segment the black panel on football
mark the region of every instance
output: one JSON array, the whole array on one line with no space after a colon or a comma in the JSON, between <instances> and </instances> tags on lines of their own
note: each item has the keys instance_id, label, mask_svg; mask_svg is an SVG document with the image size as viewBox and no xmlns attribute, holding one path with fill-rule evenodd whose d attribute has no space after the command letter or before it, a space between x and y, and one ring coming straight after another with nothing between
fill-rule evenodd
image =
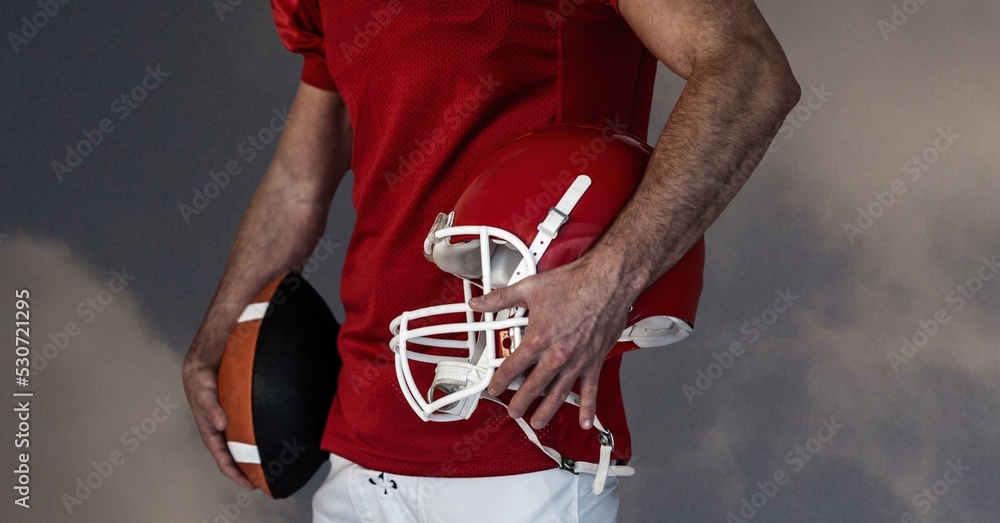
<instances>
[{"instance_id":1,"label":"black panel on football","mask_svg":"<svg viewBox=\"0 0 1000 523\"><path fill-rule=\"evenodd\" d=\"M319 449L327 417L335 392L341 361L336 346L339 325L323 299L299 273L290 273L279 286L272 297L267 315L260 328L253 374L253 415L255 422L255 436L265 476L275 499L288 497L302 487L330 455Z\"/></svg>"}]
</instances>

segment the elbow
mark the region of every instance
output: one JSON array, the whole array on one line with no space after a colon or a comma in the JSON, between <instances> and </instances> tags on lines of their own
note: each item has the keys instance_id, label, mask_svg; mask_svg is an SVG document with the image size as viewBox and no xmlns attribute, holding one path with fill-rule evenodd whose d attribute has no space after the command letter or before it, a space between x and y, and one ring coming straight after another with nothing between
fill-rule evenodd
<instances>
[{"instance_id":1,"label":"elbow","mask_svg":"<svg viewBox=\"0 0 1000 523\"><path fill-rule=\"evenodd\" d=\"M756 114L765 119L772 120L776 123L782 121L797 106L801 98L801 88L780 48L766 48L757 47L753 53L746 53L754 58L745 61L736 69L743 79L748 102Z\"/></svg>"},{"instance_id":2,"label":"elbow","mask_svg":"<svg viewBox=\"0 0 1000 523\"><path fill-rule=\"evenodd\" d=\"M762 94L767 104L780 113L780 119L784 119L786 115L794 109L801 99L801 87L794 75L783 51L776 42L759 55L759 59L762 66L758 68L758 92Z\"/></svg>"},{"instance_id":3,"label":"elbow","mask_svg":"<svg viewBox=\"0 0 1000 523\"><path fill-rule=\"evenodd\" d=\"M785 63L785 71L778 75L772 82L773 86L772 91L775 102L780 109L782 119L794 109L800 101L801 97L801 86Z\"/></svg>"},{"instance_id":4,"label":"elbow","mask_svg":"<svg viewBox=\"0 0 1000 523\"><path fill-rule=\"evenodd\" d=\"M731 97L742 100L753 113L763 118L781 121L794 109L801 99L801 87L794 75L785 55L779 44L772 39L765 39L745 37L718 47L716 51L700 60L693 76L718 77Z\"/></svg>"}]
</instances>

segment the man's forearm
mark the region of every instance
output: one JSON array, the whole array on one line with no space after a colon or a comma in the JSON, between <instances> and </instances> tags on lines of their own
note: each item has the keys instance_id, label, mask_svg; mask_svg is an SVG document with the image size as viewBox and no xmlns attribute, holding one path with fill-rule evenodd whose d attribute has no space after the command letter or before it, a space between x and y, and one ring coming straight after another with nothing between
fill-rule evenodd
<instances>
[{"instance_id":1,"label":"man's forearm","mask_svg":"<svg viewBox=\"0 0 1000 523\"><path fill-rule=\"evenodd\" d=\"M752 54L757 50L747 50L749 54L740 60L730 60L723 64L703 63L694 69L658 141L642 182L630 202L588 256L591 261L601 259L600 268L628 294L628 299L632 299L676 263L716 219L732 200L756 167L784 118L799 99L799 88L783 61Z\"/></svg>"},{"instance_id":2,"label":"man's forearm","mask_svg":"<svg viewBox=\"0 0 1000 523\"><path fill-rule=\"evenodd\" d=\"M322 204L314 202L298 203L288 200L281 187L269 187L266 178L248 208L241 223L220 282L199 330L199 336L210 346L217 347L231 329L239 313L258 291L275 278L303 260L315 247L325 225L327 213Z\"/></svg>"},{"instance_id":3,"label":"man's forearm","mask_svg":"<svg viewBox=\"0 0 1000 523\"><path fill-rule=\"evenodd\" d=\"M273 161L255 193L241 222L222 277L194 341L191 349L218 352L224 347L224 341L242 309L266 284L283 273L302 264L311 253L324 231L331 199L350 163L351 133L348 116L338 95L302 85L290 112L289 123L280 141ZM197 361L218 361L219 354L200 354Z\"/></svg>"}]
</instances>

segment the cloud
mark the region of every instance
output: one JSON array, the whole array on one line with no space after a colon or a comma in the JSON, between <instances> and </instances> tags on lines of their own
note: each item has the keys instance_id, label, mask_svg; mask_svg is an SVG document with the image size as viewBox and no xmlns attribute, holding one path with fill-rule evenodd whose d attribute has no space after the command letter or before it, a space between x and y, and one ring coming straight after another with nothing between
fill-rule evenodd
<instances>
[{"instance_id":1,"label":"cloud","mask_svg":"<svg viewBox=\"0 0 1000 523\"><path fill-rule=\"evenodd\" d=\"M198 522L228 521L253 522L305 519L309 513L308 493L280 503L255 495L240 508L237 496L242 490L220 475L197 435L180 382L180 351L167 345L155 331L136 299L148 274L133 274L129 267L94 267L64 242L13 235L0 246L0 268L6 292L19 287L31 290L31 345L37 349L50 345L43 368L34 374L29 389L36 394L31 400L31 511L12 512L25 522L93 521ZM122 271L128 286L120 285ZM5 458L14 454L7 448Z\"/></svg>"},{"instance_id":2,"label":"cloud","mask_svg":"<svg viewBox=\"0 0 1000 523\"><path fill-rule=\"evenodd\" d=\"M695 334L676 348L627 356L624 368L626 397L636 446L637 485L623 480L623 519L644 521L669 515L668 521L723 521L780 469L790 474L789 482L754 515L752 521L900 521L906 511L920 521L993 521L1000 506L993 498L999 454L994 437L1000 424L1000 354L997 350L1000 279L991 260L1000 258L1000 209L997 205L996 105L981 103L996 97L984 49L939 40L934 24L954 23L939 10L929 8L907 28L905 37L884 47L876 30L873 41L849 38L837 54L858 48L850 69L822 53L796 64L794 54L830 40L791 41L787 47L807 96L811 85L824 85L835 94L767 162L708 233L707 281ZM735 340L746 341L740 327L770 305L776 290L789 287L803 298L690 405L680 390ZM832 417L845 426L796 473L787 458L816 435L822 420ZM857 225L858 210L879 202L882 194L882 211L853 243L843 225ZM946 483L957 460L971 469L954 484ZM932 150L950 127L953 143L947 150ZM933 159L915 180L912 158ZM894 369L889 353L910 354ZM885 196L897 179L906 192ZM962 61L948 59L960 47ZM677 90L658 84L658 93ZM904 336L916 350L904 346Z\"/></svg>"}]
</instances>

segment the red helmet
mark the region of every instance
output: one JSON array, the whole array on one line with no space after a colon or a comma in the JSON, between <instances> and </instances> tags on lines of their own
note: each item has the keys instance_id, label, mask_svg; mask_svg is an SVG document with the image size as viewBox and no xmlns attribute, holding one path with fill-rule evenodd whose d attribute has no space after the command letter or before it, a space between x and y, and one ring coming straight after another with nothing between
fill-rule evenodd
<instances>
[{"instance_id":1,"label":"red helmet","mask_svg":"<svg viewBox=\"0 0 1000 523\"><path fill-rule=\"evenodd\" d=\"M494 372L518 346L529 321L529 312L522 308L476 315L467 304L477 286L485 294L529 276L576 261L601 238L639 186L652 151L648 145L635 137L613 129L590 125L558 124L526 134L497 149L480 163L452 211L438 215L424 243L424 255L441 269L463 279L465 301L404 312L390 324L397 376L404 396L412 408L423 420L450 421L469 419L481 398L504 404L485 390ZM637 348L667 345L681 340L691 332L702 287L705 243L700 238L681 260L637 297L632 306L625 329L609 356ZM601 450L596 464L562 457L554 448L541 444L531 427L522 419L515 420L529 439L566 470L595 474L593 491L600 494L607 476L632 475L631 467L611 464L615 438L594 418ZM410 362L436 365L433 382L417 384ZM565 401L579 405L579 397L573 392ZM520 378L509 387L520 387Z\"/></svg>"},{"instance_id":2,"label":"red helmet","mask_svg":"<svg viewBox=\"0 0 1000 523\"><path fill-rule=\"evenodd\" d=\"M531 314L520 308L493 314L475 315L467 305L476 286L486 293L497 287L508 286L528 276L573 262L594 245L617 217L640 183L652 150L640 139L608 127L558 123L524 135L495 150L478 165L452 212L439 214L424 244L425 256L441 269L465 280L465 302L405 312L393 321L391 348L396 354L398 379L409 403L422 418L442 421L468 418L495 369L518 344ZM681 260L637 297L628 316L627 327L609 356L642 347L662 346L681 340L691 332L703 283L704 243L700 238ZM410 361L438 364L438 377L429 389L416 384L410 371ZM454 315L464 313L467 320L414 328L408 322L419 318L424 325L431 316ZM462 383L442 376L463 373ZM456 334L465 334L465 339L455 339Z\"/></svg>"}]
</instances>

